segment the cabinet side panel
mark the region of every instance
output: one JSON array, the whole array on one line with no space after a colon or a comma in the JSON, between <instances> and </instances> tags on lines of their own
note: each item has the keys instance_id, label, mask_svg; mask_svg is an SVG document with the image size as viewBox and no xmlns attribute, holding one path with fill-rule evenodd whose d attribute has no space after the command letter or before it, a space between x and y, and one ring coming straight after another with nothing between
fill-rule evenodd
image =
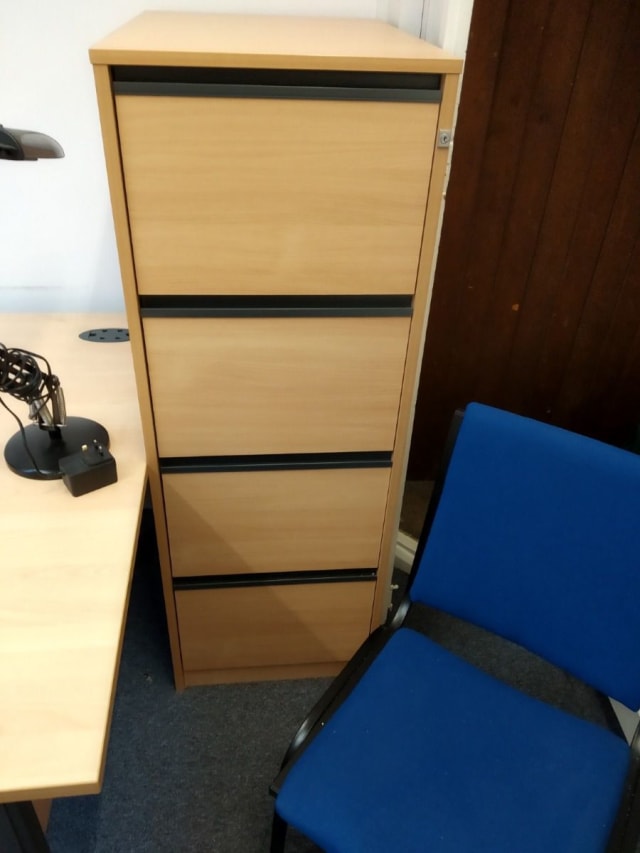
<instances>
[{"instance_id":1,"label":"cabinet side panel","mask_svg":"<svg viewBox=\"0 0 640 853\"><path fill-rule=\"evenodd\" d=\"M439 230L442 217L446 174L450 153L449 148L436 148L432 150L432 162L430 166L430 184L426 211L416 294L414 301L414 316L408 343L406 367L399 410L393 468L391 476L388 508L384 526L379 575L374 606L372 628L376 627L386 618L391 596L390 586L406 470L413 423L418 383L428 319L437 252ZM459 74L449 74L444 76L443 94L438 125L442 128L453 127L456 98L459 82Z\"/></svg>"},{"instance_id":2,"label":"cabinet side panel","mask_svg":"<svg viewBox=\"0 0 640 853\"><path fill-rule=\"evenodd\" d=\"M184 685L175 606L171 581L170 560L164 512L164 507L157 455L154 421L149 389L144 341L138 307L136 279L130 239L127 203L121 165L119 136L109 68L101 65L94 65L94 75L112 209L127 317L134 363L136 382L149 474L149 482L154 512L172 661L176 685L180 690Z\"/></svg>"}]
</instances>

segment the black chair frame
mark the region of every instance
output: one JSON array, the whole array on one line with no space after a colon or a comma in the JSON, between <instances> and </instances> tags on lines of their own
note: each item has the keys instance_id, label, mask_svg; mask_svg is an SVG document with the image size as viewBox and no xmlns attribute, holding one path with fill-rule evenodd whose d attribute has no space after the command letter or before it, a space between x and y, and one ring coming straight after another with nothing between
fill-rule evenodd
<instances>
[{"instance_id":1,"label":"black chair frame","mask_svg":"<svg viewBox=\"0 0 640 853\"><path fill-rule=\"evenodd\" d=\"M438 507L454 446L464 415L464 410L458 410L455 414L448 434L441 464L437 475L409 577L402 598L387 622L374 630L328 687L297 730L285 754L279 772L270 786L270 793L276 797L289 770L337 709L346 699L393 634L401 627L407 624L410 614L421 605L412 602L408 593L420 563ZM639 721L631 742L630 763L623 794L607 848L606 853L640 853L640 725ZM274 809L270 853L284 853L288 826ZM595 696L600 700L611 729L620 737L624 736L616 715L607 697L593 690Z\"/></svg>"}]
</instances>

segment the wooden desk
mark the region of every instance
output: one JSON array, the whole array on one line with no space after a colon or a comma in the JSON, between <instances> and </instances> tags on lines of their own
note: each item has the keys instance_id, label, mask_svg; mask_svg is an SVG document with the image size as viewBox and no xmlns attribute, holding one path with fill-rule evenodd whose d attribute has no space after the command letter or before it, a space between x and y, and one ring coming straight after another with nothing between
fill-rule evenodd
<instances>
[{"instance_id":1,"label":"wooden desk","mask_svg":"<svg viewBox=\"0 0 640 853\"><path fill-rule=\"evenodd\" d=\"M30 349L47 357L65 392L68 414L95 419L109 431L119 482L79 497L73 497L60 480L44 481L27 480L12 473L0 458L0 803L99 792L101 785L133 563L146 482L146 465L129 343L88 343L77 337L89 328L126 327L124 315L0 314L0 339L6 346ZM17 425L8 413L0 408L0 446L16 431ZM28 424L27 406L5 394L2 399Z\"/></svg>"}]
</instances>

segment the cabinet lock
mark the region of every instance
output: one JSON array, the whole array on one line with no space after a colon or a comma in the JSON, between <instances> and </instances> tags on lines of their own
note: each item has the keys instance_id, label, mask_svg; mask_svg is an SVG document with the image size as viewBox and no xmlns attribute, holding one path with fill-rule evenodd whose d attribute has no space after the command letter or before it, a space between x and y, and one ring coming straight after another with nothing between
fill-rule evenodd
<instances>
[{"instance_id":1,"label":"cabinet lock","mask_svg":"<svg viewBox=\"0 0 640 853\"><path fill-rule=\"evenodd\" d=\"M452 139L452 133L451 129L441 129L438 131L437 142L437 148L446 148L450 147Z\"/></svg>"}]
</instances>

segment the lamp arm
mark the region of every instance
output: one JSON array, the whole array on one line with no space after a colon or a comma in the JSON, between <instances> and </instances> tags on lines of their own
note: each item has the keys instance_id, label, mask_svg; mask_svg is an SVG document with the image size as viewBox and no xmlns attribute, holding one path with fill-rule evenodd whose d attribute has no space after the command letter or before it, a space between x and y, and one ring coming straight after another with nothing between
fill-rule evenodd
<instances>
[{"instance_id":1,"label":"lamp arm","mask_svg":"<svg viewBox=\"0 0 640 853\"><path fill-rule=\"evenodd\" d=\"M43 384L40 395L34 399L29 401L29 416L31 420L35 421L44 429L54 429L64 426L66 422L66 410L63 391L57 376L53 375L45 375L42 380Z\"/></svg>"}]
</instances>

